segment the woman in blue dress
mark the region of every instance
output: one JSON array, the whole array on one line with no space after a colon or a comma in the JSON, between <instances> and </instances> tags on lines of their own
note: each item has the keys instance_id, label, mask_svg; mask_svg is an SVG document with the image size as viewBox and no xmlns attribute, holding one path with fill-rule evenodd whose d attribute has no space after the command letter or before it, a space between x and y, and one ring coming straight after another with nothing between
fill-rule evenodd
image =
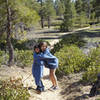
<instances>
[{"instance_id":1,"label":"woman in blue dress","mask_svg":"<svg viewBox=\"0 0 100 100\"><path fill-rule=\"evenodd\" d=\"M58 59L50 53L49 49L47 47L47 43L46 42L42 42L39 44L41 51L41 55L44 59L43 58L44 64L45 66L50 69L50 73L49 76L50 74L50 79L53 85L51 86L53 87L49 88L54 90L58 89L57 76L56 78L55 72L58 67ZM50 57L52 59L47 59L47 57Z\"/></svg>"}]
</instances>

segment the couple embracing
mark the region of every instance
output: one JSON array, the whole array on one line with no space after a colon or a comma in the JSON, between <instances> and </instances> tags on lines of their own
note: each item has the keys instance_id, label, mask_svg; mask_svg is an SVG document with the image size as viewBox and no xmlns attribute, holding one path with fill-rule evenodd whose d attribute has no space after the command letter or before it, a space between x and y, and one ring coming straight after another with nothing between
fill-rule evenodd
<instances>
[{"instance_id":1,"label":"couple embracing","mask_svg":"<svg viewBox=\"0 0 100 100\"><path fill-rule=\"evenodd\" d=\"M40 45L35 45L34 48L34 53L33 58L34 56L34 61L32 67L32 73L35 80L35 83L37 87L36 90L39 94L40 93L44 91L44 86L41 79L43 76L43 72L44 66L48 68L49 68L50 72L49 77L50 75L50 79L52 83L52 87L51 85L50 89L54 90L58 89L57 79L55 73L56 69L58 66L58 59L50 53L48 46L47 48L47 43L46 42L42 42L40 43L38 44Z\"/></svg>"}]
</instances>

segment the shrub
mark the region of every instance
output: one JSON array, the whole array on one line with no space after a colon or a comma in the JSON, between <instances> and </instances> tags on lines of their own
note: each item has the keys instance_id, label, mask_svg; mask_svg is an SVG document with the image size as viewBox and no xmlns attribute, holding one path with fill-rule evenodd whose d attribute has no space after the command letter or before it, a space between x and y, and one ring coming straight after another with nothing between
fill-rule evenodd
<instances>
[{"instance_id":1,"label":"shrub","mask_svg":"<svg viewBox=\"0 0 100 100\"><path fill-rule=\"evenodd\" d=\"M67 74L81 71L86 69L86 63L85 63L87 59L87 55L86 57L85 54L83 54L81 50L76 46L75 45L67 46L66 45L61 49L59 50L61 51L56 52L55 55L59 60L59 67L57 71L59 74L59 72L63 72Z\"/></svg>"},{"instance_id":2,"label":"shrub","mask_svg":"<svg viewBox=\"0 0 100 100\"><path fill-rule=\"evenodd\" d=\"M3 54L1 50L0 53L0 68L3 61L2 56L2 54Z\"/></svg>"},{"instance_id":3,"label":"shrub","mask_svg":"<svg viewBox=\"0 0 100 100\"><path fill-rule=\"evenodd\" d=\"M30 96L28 92L28 89L23 87L23 85L21 81L21 79L13 80L11 79L7 81L0 81L0 100L29 100L29 96Z\"/></svg>"},{"instance_id":4,"label":"shrub","mask_svg":"<svg viewBox=\"0 0 100 100\"><path fill-rule=\"evenodd\" d=\"M12 39L12 43L14 47L14 49L23 50L32 50L33 49L35 44L36 44L36 40L32 39L33 40L22 40Z\"/></svg>"},{"instance_id":5,"label":"shrub","mask_svg":"<svg viewBox=\"0 0 100 100\"><path fill-rule=\"evenodd\" d=\"M79 47L84 46L85 42L86 43L81 37L81 36L74 34L69 34L71 35L64 36L62 40L58 43L54 45L54 50L53 48L51 52L53 53L53 54L58 51L62 48L64 47L62 46L65 46L66 44L66 46L74 44L75 45Z\"/></svg>"},{"instance_id":6,"label":"shrub","mask_svg":"<svg viewBox=\"0 0 100 100\"><path fill-rule=\"evenodd\" d=\"M8 54L3 51L0 51L0 66L3 64L7 64L8 56Z\"/></svg>"},{"instance_id":7,"label":"shrub","mask_svg":"<svg viewBox=\"0 0 100 100\"><path fill-rule=\"evenodd\" d=\"M16 49L15 52L14 58L15 62L16 65L22 67L28 66L32 65L33 61L33 54L32 56L33 52L30 50L20 50ZM3 52L5 51L0 51L0 66L3 64L7 64L8 59L9 57L8 53Z\"/></svg>"},{"instance_id":8,"label":"shrub","mask_svg":"<svg viewBox=\"0 0 100 100\"><path fill-rule=\"evenodd\" d=\"M23 67L32 65L33 61L33 55L31 54L33 54L31 50L17 50L16 48L15 55L15 62L17 66L23 66Z\"/></svg>"},{"instance_id":9,"label":"shrub","mask_svg":"<svg viewBox=\"0 0 100 100\"><path fill-rule=\"evenodd\" d=\"M95 66L88 66L90 67L86 69L88 70L83 74L82 81L86 82L91 83L95 81L96 81L97 77L97 74L100 73L100 67L99 65L97 69Z\"/></svg>"},{"instance_id":10,"label":"shrub","mask_svg":"<svg viewBox=\"0 0 100 100\"><path fill-rule=\"evenodd\" d=\"M98 73L100 73L100 47L92 50L91 51L89 55L89 65L86 72L83 74L83 81L90 82L91 82L95 81Z\"/></svg>"}]
</instances>

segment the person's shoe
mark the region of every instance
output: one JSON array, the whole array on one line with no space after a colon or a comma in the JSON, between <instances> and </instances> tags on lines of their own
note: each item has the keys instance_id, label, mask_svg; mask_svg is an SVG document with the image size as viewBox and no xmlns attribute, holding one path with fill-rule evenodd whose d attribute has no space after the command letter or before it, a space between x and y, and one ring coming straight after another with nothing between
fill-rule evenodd
<instances>
[{"instance_id":1,"label":"person's shoe","mask_svg":"<svg viewBox=\"0 0 100 100\"><path fill-rule=\"evenodd\" d=\"M41 94L41 91L40 90L36 90L37 95L38 94Z\"/></svg>"},{"instance_id":2,"label":"person's shoe","mask_svg":"<svg viewBox=\"0 0 100 100\"><path fill-rule=\"evenodd\" d=\"M53 86L48 89L51 91L58 90L59 89L58 86Z\"/></svg>"},{"instance_id":3,"label":"person's shoe","mask_svg":"<svg viewBox=\"0 0 100 100\"><path fill-rule=\"evenodd\" d=\"M58 86L54 86L53 89L54 90L58 90L59 89Z\"/></svg>"},{"instance_id":4,"label":"person's shoe","mask_svg":"<svg viewBox=\"0 0 100 100\"><path fill-rule=\"evenodd\" d=\"M53 90L54 86L52 86L47 90Z\"/></svg>"}]
</instances>

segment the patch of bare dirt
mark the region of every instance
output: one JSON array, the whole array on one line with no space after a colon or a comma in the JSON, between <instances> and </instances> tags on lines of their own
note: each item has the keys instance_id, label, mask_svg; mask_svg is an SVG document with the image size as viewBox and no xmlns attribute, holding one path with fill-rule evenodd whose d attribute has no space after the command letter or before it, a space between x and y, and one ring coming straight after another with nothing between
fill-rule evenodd
<instances>
[{"instance_id":1,"label":"patch of bare dirt","mask_svg":"<svg viewBox=\"0 0 100 100\"><path fill-rule=\"evenodd\" d=\"M99 95L94 97L89 97L89 93L91 88L91 85L85 84L84 84L80 81L82 78L82 73L79 73L75 74L71 74L67 76L64 76L61 80L60 78L61 90L62 88L61 94L63 99L61 100L97 100L99 98L100 100L100 96Z\"/></svg>"},{"instance_id":2,"label":"patch of bare dirt","mask_svg":"<svg viewBox=\"0 0 100 100\"><path fill-rule=\"evenodd\" d=\"M24 87L31 87L31 89L29 89L30 96L29 100L97 100L100 96L91 97L91 99L88 95L90 91L91 87L90 85L86 85L85 83L85 85L80 82L80 80L82 77L82 73L75 74L71 74L67 76L63 76L62 78L58 78L59 80L58 79L59 85L59 89L55 91L52 91L48 90L52 85L50 80L49 79L48 74L49 76L49 71L46 67L44 71L44 75L43 80L42 78L45 88L45 92L41 93L42 94L37 94L35 90L36 86L34 80L34 79L31 73L31 67L27 67L23 69L19 67L15 66L11 67L3 66L0 69L0 79L3 80L7 79L11 77L16 79L17 78L22 78L22 81L24 85Z\"/></svg>"}]
</instances>

